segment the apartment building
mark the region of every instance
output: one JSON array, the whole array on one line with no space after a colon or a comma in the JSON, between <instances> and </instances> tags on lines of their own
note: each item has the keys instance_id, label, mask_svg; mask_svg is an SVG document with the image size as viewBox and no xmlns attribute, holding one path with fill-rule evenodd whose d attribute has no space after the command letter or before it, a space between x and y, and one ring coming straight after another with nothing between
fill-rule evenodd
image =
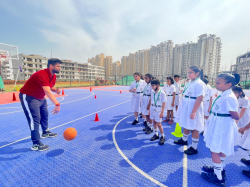
<instances>
[{"instance_id":1,"label":"apartment building","mask_svg":"<svg viewBox=\"0 0 250 187\"><path fill-rule=\"evenodd\" d=\"M128 67L127 69L128 65L128 56L122 56L121 61L121 75L127 75L127 71Z\"/></svg>"},{"instance_id":2,"label":"apartment building","mask_svg":"<svg viewBox=\"0 0 250 187\"><path fill-rule=\"evenodd\" d=\"M113 61L112 56L106 56L105 60L104 58L105 66L105 79L107 79L111 77L112 77L112 67Z\"/></svg>"},{"instance_id":3,"label":"apartment building","mask_svg":"<svg viewBox=\"0 0 250 187\"><path fill-rule=\"evenodd\" d=\"M119 78L122 74L121 73L121 65L120 61L117 61L113 63L112 66L112 75L113 77L118 76Z\"/></svg>"}]
</instances>

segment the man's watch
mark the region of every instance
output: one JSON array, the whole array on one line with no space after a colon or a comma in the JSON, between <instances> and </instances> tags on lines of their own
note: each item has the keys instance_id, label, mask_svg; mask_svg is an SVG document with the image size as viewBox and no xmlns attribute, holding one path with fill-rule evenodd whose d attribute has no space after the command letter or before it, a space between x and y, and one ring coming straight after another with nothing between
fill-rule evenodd
<instances>
[{"instance_id":1,"label":"man's watch","mask_svg":"<svg viewBox=\"0 0 250 187\"><path fill-rule=\"evenodd\" d=\"M55 104L55 106L60 106L60 103L56 103L58 104Z\"/></svg>"}]
</instances>

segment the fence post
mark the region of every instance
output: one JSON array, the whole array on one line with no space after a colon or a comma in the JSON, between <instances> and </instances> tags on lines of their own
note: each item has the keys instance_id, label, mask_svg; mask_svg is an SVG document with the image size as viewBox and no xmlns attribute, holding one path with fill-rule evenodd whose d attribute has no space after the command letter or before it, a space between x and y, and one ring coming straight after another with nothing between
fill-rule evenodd
<instances>
[{"instance_id":1,"label":"fence post","mask_svg":"<svg viewBox=\"0 0 250 187\"><path fill-rule=\"evenodd\" d=\"M122 76L122 84L123 86L123 82L124 76Z\"/></svg>"},{"instance_id":2,"label":"fence post","mask_svg":"<svg viewBox=\"0 0 250 187\"><path fill-rule=\"evenodd\" d=\"M127 85L127 80L128 76L126 76L126 87Z\"/></svg>"}]
</instances>

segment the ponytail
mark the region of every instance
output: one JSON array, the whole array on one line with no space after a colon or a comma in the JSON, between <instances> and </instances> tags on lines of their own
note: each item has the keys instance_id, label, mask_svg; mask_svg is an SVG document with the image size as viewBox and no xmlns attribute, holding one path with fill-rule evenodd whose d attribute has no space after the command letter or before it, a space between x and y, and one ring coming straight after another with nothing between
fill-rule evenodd
<instances>
[{"instance_id":1,"label":"ponytail","mask_svg":"<svg viewBox=\"0 0 250 187\"><path fill-rule=\"evenodd\" d=\"M197 66L191 66L190 69L191 69L196 73L200 72L199 73L200 80L201 79L203 79L203 69L202 69Z\"/></svg>"}]
</instances>

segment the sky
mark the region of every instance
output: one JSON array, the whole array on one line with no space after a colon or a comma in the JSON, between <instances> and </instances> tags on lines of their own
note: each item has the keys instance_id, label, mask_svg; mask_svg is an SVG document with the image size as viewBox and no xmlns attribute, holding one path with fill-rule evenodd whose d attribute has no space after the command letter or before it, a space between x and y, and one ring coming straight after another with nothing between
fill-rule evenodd
<instances>
[{"instance_id":1,"label":"sky","mask_svg":"<svg viewBox=\"0 0 250 187\"><path fill-rule=\"evenodd\" d=\"M238 55L246 53L250 48L250 13L249 9L250 5L250 1L246 0L44 0L40 1L36 0L2 0L0 3L0 15L1 19L0 34L0 43L4 43L18 46L19 53L32 54L39 54L47 57L51 57L51 49L53 58L68 59L82 63L86 63L88 59L100 53L104 53L108 56L113 56L113 61L121 60L121 57L142 49L149 49L151 45L155 45L168 40L172 40L176 44L182 44L190 41L197 42L198 35L207 34L213 34L221 38L222 44L221 70L229 69L231 64L234 64Z\"/></svg>"}]
</instances>

